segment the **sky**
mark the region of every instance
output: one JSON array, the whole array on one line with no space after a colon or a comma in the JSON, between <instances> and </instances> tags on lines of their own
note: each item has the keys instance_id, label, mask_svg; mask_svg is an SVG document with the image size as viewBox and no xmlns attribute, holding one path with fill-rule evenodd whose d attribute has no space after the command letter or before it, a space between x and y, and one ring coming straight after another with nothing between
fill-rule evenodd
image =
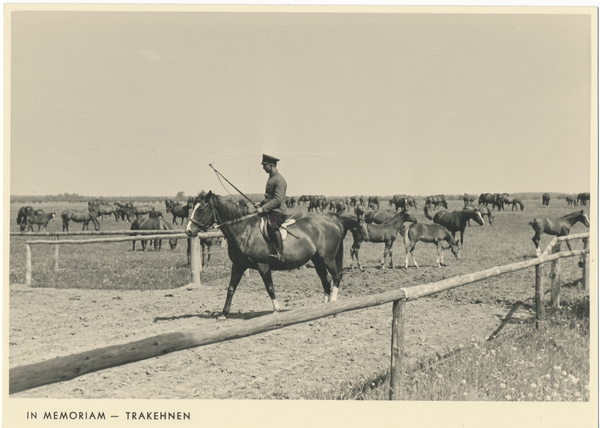
<instances>
[{"instance_id":1,"label":"sky","mask_svg":"<svg viewBox=\"0 0 600 428\"><path fill-rule=\"evenodd\" d=\"M263 152L279 158L279 170L288 182L288 194L361 195L551 192L577 193L590 190L592 156L597 151L595 86L594 13L513 13L415 13L329 13L203 12L177 9L171 12L133 11L21 11L11 14L10 75L10 193L15 196L72 193L89 196L174 196L182 190L188 196L203 190L227 194L209 163L245 193L263 193L267 177L260 165Z\"/></svg>"}]
</instances>

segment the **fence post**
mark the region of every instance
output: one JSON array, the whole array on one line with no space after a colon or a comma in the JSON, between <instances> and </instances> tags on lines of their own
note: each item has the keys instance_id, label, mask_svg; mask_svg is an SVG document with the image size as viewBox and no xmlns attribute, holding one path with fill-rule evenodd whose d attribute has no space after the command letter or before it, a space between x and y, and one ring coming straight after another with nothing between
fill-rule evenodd
<instances>
[{"instance_id":1,"label":"fence post","mask_svg":"<svg viewBox=\"0 0 600 428\"><path fill-rule=\"evenodd\" d=\"M544 284L543 283L543 262L535 266L536 279L535 288L536 317L536 328L539 329L545 319L545 311L543 303Z\"/></svg>"},{"instance_id":2,"label":"fence post","mask_svg":"<svg viewBox=\"0 0 600 428\"><path fill-rule=\"evenodd\" d=\"M59 244L55 245L55 262L54 271L57 272L58 272L59 268ZM57 242L59 240L59 236L55 234Z\"/></svg>"},{"instance_id":3,"label":"fence post","mask_svg":"<svg viewBox=\"0 0 600 428\"><path fill-rule=\"evenodd\" d=\"M591 254L587 253L583 255L583 279L585 292L589 292L590 274L590 255ZM583 242L584 250L589 250L589 238L583 238Z\"/></svg>"},{"instance_id":4,"label":"fence post","mask_svg":"<svg viewBox=\"0 0 600 428\"><path fill-rule=\"evenodd\" d=\"M26 244L26 263L25 284L31 287L32 283L32 253L31 244Z\"/></svg>"},{"instance_id":5,"label":"fence post","mask_svg":"<svg viewBox=\"0 0 600 428\"><path fill-rule=\"evenodd\" d=\"M561 267L560 264L560 259L557 259L551 262L551 279L552 283L551 300L551 307L556 308L560 308L560 295L561 291L560 278L560 271ZM561 251L561 242L557 242L553 250L553 253L557 253Z\"/></svg>"},{"instance_id":6,"label":"fence post","mask_svg":"<svg viewBox=\"0 0 600 428\"><path fill-rule=\"evenodd\" d=\"M391 358L390 383L389 400L402 400L403 375L404 338L404 318L406 301L406 297L393 302L392 338L391 343Z\"/></svg>"},{"instance_id":7,"label":"fence post","mask_svg":"<svg viewBox=\"0 0 600 428\"><path fill-rule=\"evenodd\" d=\"M201 284L200 277L201 266L200 251L201 253L200 244L200 239L197 235L196 237L188 238L191 240L190 245L190 259L192 274L192 283L199 285Z\"/></svg>"}]
</instances>

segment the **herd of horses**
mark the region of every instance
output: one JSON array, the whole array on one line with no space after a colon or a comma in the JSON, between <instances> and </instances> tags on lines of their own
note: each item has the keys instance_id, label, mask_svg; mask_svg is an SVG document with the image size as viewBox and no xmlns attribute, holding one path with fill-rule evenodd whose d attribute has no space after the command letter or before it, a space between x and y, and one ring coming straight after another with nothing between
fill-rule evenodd
<instances>
[{"instance_id":1,"label":"herd of horses","mask_svg":"<svg viewBox=\"0 0 600 428\"><path fill-rule=\"evenodd\" d=\"M492 209L503 210L505 205L512 204L523 210L524 206L520 200L507 194L494 195L481 194L478 206L472 204L476 199L465 194L463 210L448 211L447 201L443 195L427 197L423 209L425 216L432 224L419 223L409 210L408 198L400 194L389 204L396 209L379 210L379 201L373 197L355 197L328 201L324 196L302 196L295 201L301 205L308 205L308 209L292 212L293 225L287 226L288 234L284 247L284 262L268 257L273 251L272 245L259 230L260 216L231 199L222 197L209 192L202 201L198 201L190 210L185 233L190 237L210 229L216 224L225 237L232 266L226 301L220 316L225 317L230 313L233 297L245 271L252 268L258 271L272 301L274 311L280 311L274 289L272 271L297 269L311 261L322 284L325 302L336 300L342 276L343 244L347 232L351 232L353 241L350 251L351 258L350 267L364 269L360 262L359 251L363 242L384 243L384 249L380 268L393 267L392 250L398 235L403 237L406 253L404 268L408 268L410 255L416 268L415 247L418 242L431 243L437 246L437 267L443 266L443 251L449 248L456 258L460 258L460 251L464 244L465 230L471 219L483 227L486 216L492 226ZM580 222L589 227L589 219L583 210L557 219L535 219L530 223L535 231L533 241L539 255L539 236L544 233L556 236L566 236L575 223ZM446 208L434 213L440 207ZM455 236L460 232L460 240Z\"/></svg>"},{"instance_id":2,"label":"herd of horses","mask_svg":"<svg viewBox=\"0 0 600 428\"><path fill-rule=\"evenodd\" d=\"M259 230L260 218L244 200L224 197L202 191L198 196L188 198L187 204L165 199L165 211L173 216L172 224L165 220L162 213L150 205L137 205L116 201L111 204L100 200L89 201L87 210L66 210L61 213L64 231L68 231L70 221L82 223L84 231L92 221L97 231L104 216L114 216L115 221L130 221L130 230L173 230L173 224L187 220L185 231L188 236L188 264L190 251L190 238L200 231L208 231L217 223L227 242L228 254L232 262L231 276L222 317L229 313L233 297L244 272L248 269L257 269L272 300L274 311L280 309L275 294L271 271L297 269L311 261L322 283L326 302L336 300L342 276L343 242L348 232L352 234L353 241L350 251L352 268L364 269L360 262L359 254L362 242L384 243L381 268L393 267L393 247L398 235L403 238L406 254L404 268L408 268L410 255L416 268L415 247L418 242L431 243L437 247L437 267L444 266L443 253L449 248L457 259L463 246L465 231L471 219L480 225L485 225L484 217L493 226L493 210L503 211L507 205L524 210L524 205L520 199L506 194L481 194L474 205L476 198L465 193L463 210L449 211L445 195L433 195L426 198L423 207L424 216L433 223L419 223L408 209L417 207L417 202L408 195L394 195L389 201L389 209L381 209L379 196L357 196L328 200L323 196L288 197L285 204L292 208L294 204L307 206L307 210L295 211L290 217L294 220L284 246L284 262L271 258L272 245ZM539 256L539 242L542 234L566 237L575 223L580 222L589 228L589 219L582 209L559 218L536 218L530 222L535 234L532 240ZM25 206L19 209L17 219L21 231L33 231L34 224L45 230L48 224L57 215ZM202 265L206 266L210 259L210 247L220 238L202 239ZM577 203L567 199L568 204L587 205L590 199L589 193L583 193L576 196ZM161 249L162 239L150 243L157 250ZM549 194L543 194L542 205L547 206L550 199ZM168 239L172 250L177 246L177 239ZM142 239L141 246L144 251L148 243Z\"/></svg>"}]
</instances>

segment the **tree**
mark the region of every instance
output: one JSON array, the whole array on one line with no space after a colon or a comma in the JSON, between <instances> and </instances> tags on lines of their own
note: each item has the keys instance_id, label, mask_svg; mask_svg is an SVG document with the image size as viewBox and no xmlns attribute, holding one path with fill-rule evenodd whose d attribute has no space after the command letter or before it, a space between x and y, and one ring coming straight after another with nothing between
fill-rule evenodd
<instances>
[{"instance_id":1,"label":"tree","mask_svg":"<svg viewBox=\"0 0 600 428\"><path fill-rule=\"evenodd\" d=\"M184 200L185 198L184 192L183 191L179 191L176 195L176 199L180 200Z\"/></svg>"}]
</instances>

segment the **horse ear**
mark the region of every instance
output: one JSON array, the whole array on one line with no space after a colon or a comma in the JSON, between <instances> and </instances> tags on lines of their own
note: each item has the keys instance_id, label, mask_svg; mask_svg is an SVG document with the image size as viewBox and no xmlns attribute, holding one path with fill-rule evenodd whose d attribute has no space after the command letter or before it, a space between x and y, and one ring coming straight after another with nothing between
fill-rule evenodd
<instances>
[{"instance_id":1,"label":"horse ear","mask_svg":"<svg viewBox=\"0 0 600 428\"><path fill-rule=\"evenodd\" d=\"M213 193L210 189L209 192L205 195L204 200L206 201L210 200L213 196Z\"/></svg>"}]
</instances>

